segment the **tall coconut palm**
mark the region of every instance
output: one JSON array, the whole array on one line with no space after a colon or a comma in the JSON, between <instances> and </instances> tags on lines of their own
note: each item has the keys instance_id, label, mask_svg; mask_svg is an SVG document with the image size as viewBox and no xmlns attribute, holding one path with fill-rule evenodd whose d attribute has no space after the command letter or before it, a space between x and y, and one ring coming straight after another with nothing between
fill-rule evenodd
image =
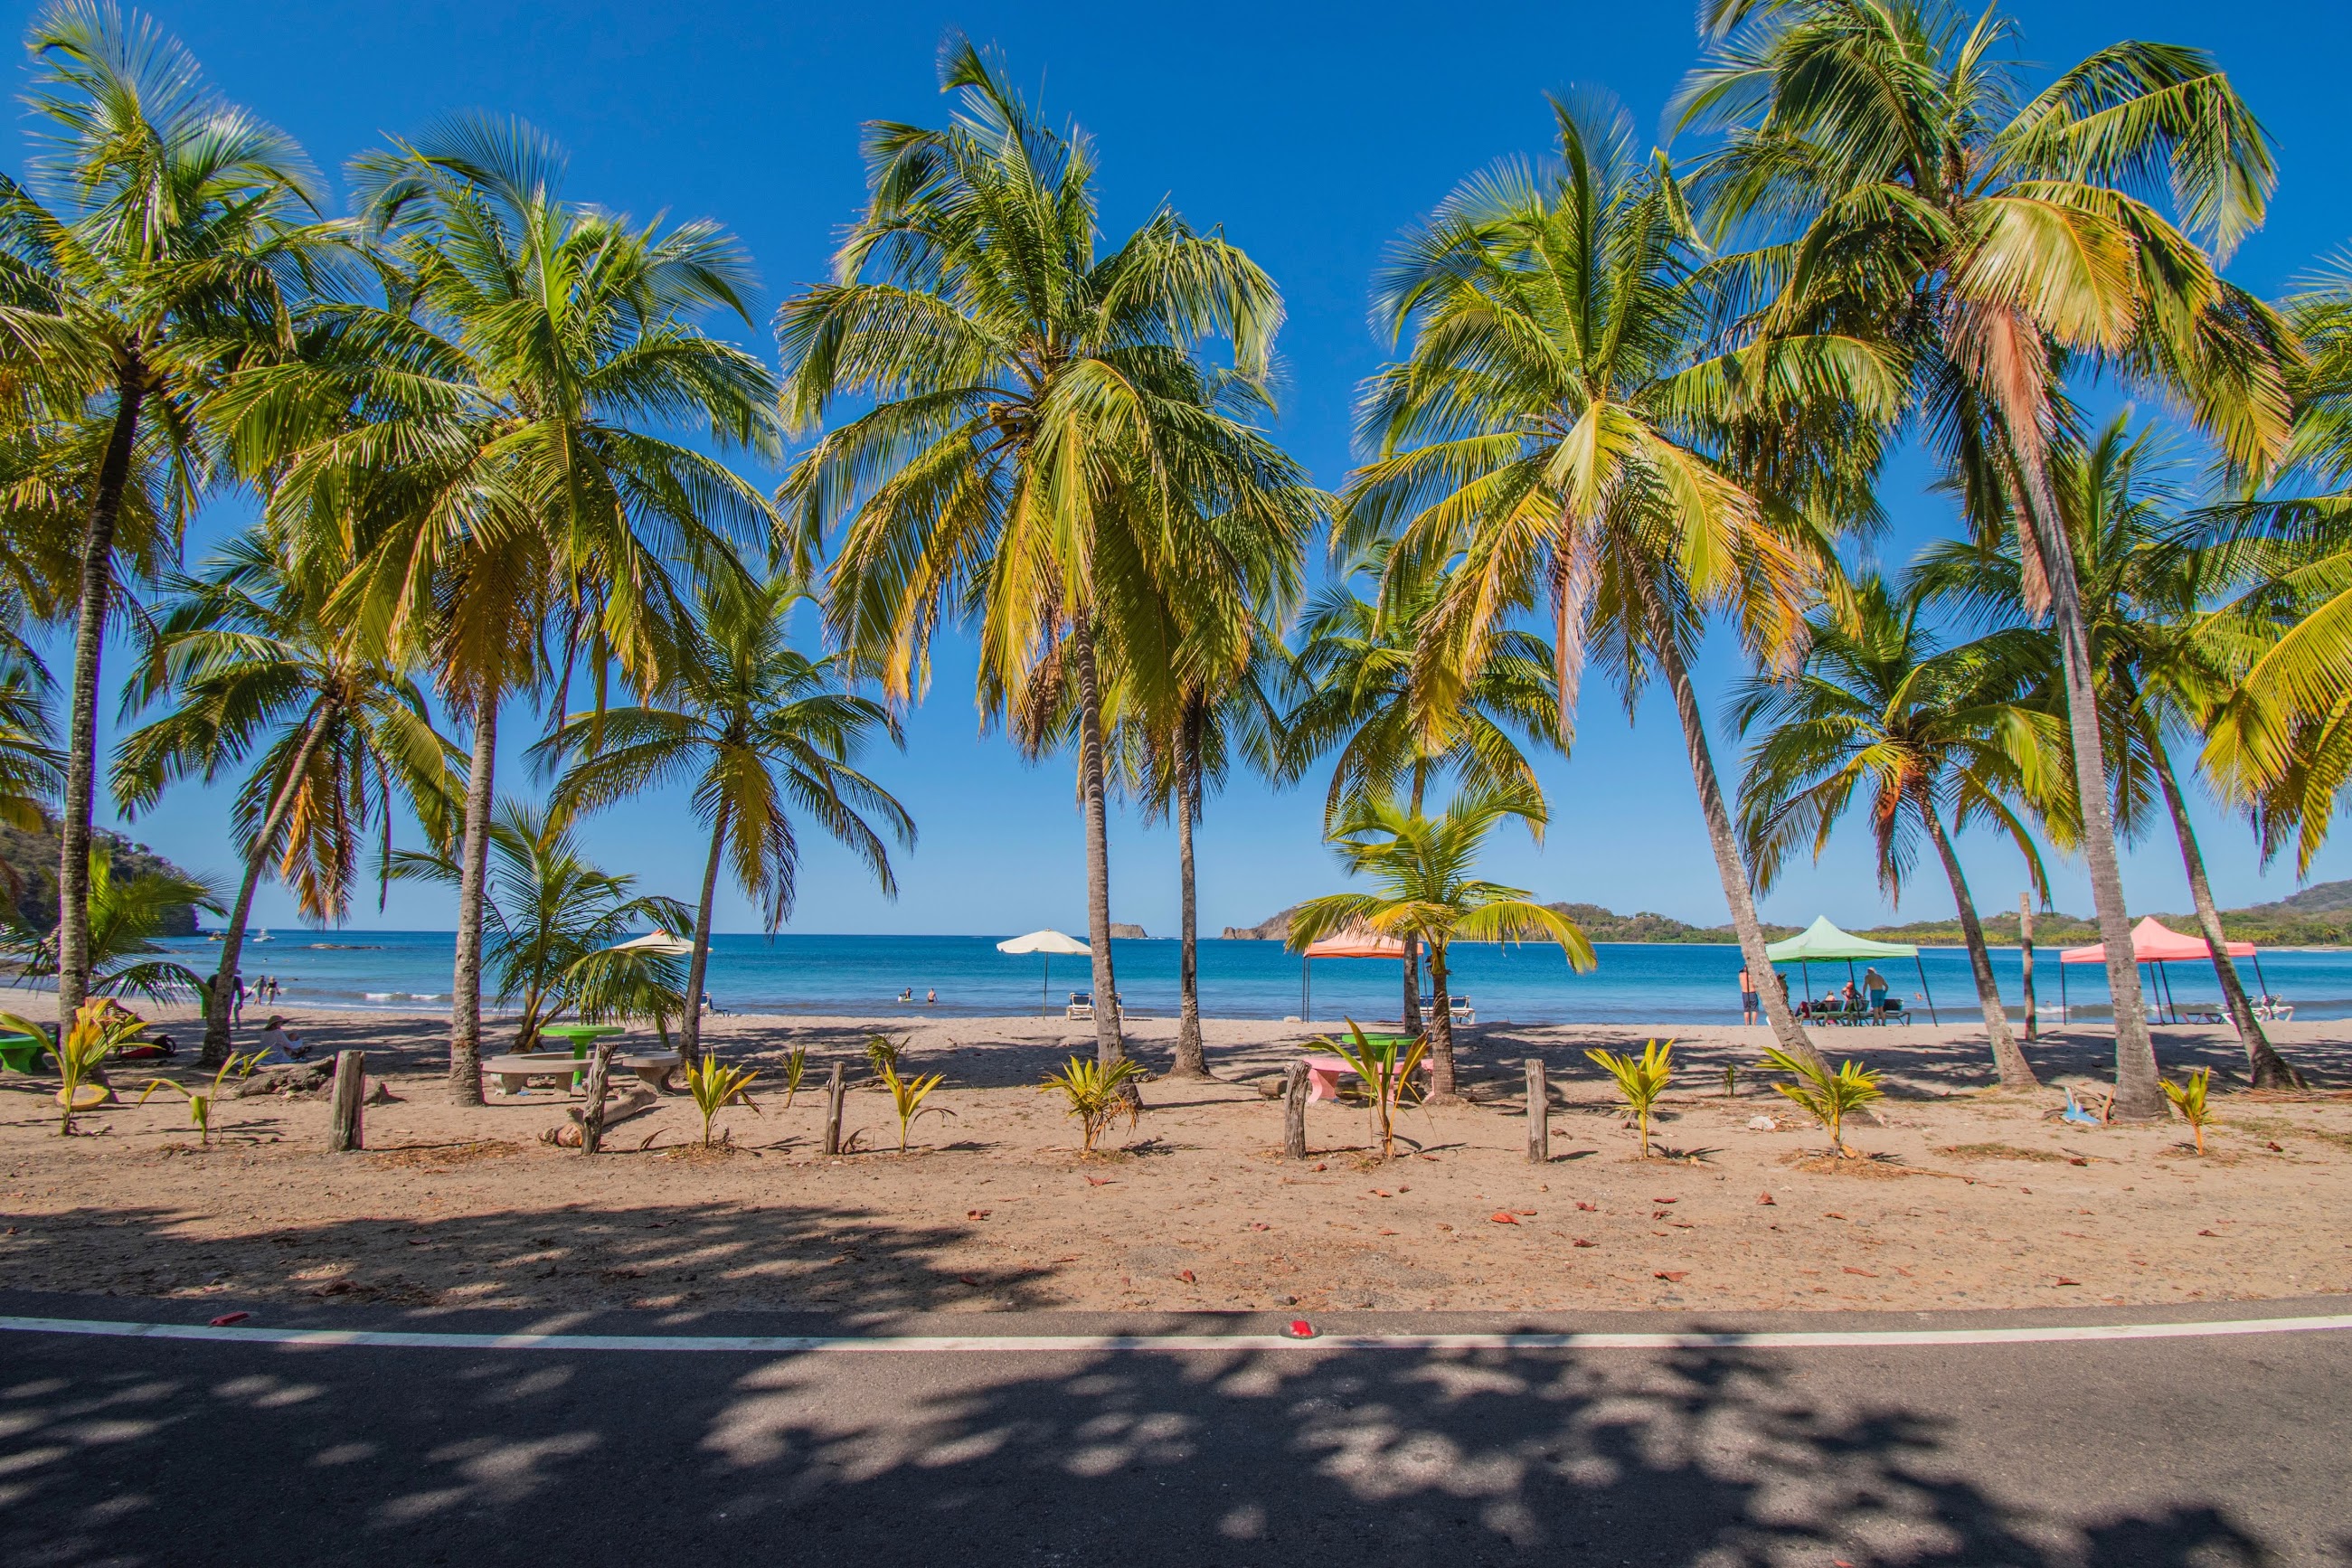
<instances>
[{"instance_id":1,"label":"tall coconut palm","mask_svg":"<svg viewBox=\"0 0 2352 1568\"><path fill-rule=\"evenodd\" d=\"M1589 941L1576 924L1520 889L1482 880L1473 874L1492 832L1513 818L1533 829L1543 825L1547 812L1539 795L1522 784L1460 791L1433 817L1380 796L1358 802L1344 816L1333 840L1352 873L1371 879L1378 891L1329 895L1303 903L1294 916L1286 944L1298 952L1332 931L1359 928L1422 942L1429 955L1433 1003L1430 1029L1433 1100L1453 1100L1457 1089L1450 1005L1449 951L1453 942L1538 941L1557 943L1573 970L1588 973L1598 962Z\"/></svg>"},{"instance_id":2,"label":"tall coconut palm","mask_svg":"<svg viewBox=\"0 0 2352 1568\"><path fill-rule=\"evenodd\" d=\"M167 578L168 599L142 626L143 656L123 699L129 715L168 702L170 710L124 737L112 771L115 802L127 817L153 805L171 784L193 777L212 782L247 764L231 824L246 868L226 924L207 1005L202 1065L218 1065L231 1049L231 1001L250 911L262 878L273 868L294 888L304 917L333 923L347 910L363 845L380 834L387 849L399 801L430 822L445 819L458 787L449 763L457 754L435 731L423 690L408 667L376 655L327 611L348 562L329 538L295 543L259 525L236 534L198 575Z\"/></svg>"},{"instance_id":3,"label":"tall coconut palm","mask_svg":"<svg viewBox=\"0 0 2352 1568\"><path fill-rule=\"evenodd\" d=\"M2110 810L2119 831L2130 837L2148 828L2159 811L2178 843L2200 931L2209 943L2227 1012L2241 1037L2254 1084L2263 1088L2294 1087L2300 1079L2267 1039L2231 958L2173 755L2175 746L2202 734L2241 676L2240 643L2207 614L2208 606L2242 583L2252 561L2238 548L2203 546L2181 517L2162 447L2149 429L2134 435L2127 410L2113 419L2085 445L2063 444L2052 451L2052 483L2077 575L2087 640L2099 689L2104 753L2110 774ZM1959 542L1932 551L1920 568L1920 589L1990 625L2010 626L2041 661L2048 690L2063 689L2057 639L2022 626L2021 566L2013 529L2003 536L2009 547L1990 553Z\"/></svg>"},{"instance_id":4,"label":"tall coconut palm","mask_svg":"<svg viewBox=\"0 0 2352 1568\"><path fill-rule=\"evenodd\" d=\"M833 636L904 703L928 684L929 639L943 620L962 619L976 635L982 715L1016 721L1022 704L1059 686L1063 660L1075 692L1095 994L1114 996L1107 832L1106 692L1114 682L1165 710L1181 659L1162 639L1172 628L1231 623L1252 597L1232 552L1195 525L1286 514L1301 488L1297 468L1232 405L1236 393L1262 386L1282 308L1271 280L1235 247L1161 208L1108 255L1099 252L1092 145L1082 133L1055 132L1008 86L999 64L954 34L941 50L941 85L960 100L949 127L868 126L869 203L835 258L836 282L799 293L778 314L792 418L810 424L845 397L872 398L873 408L823 436L795 468L784 489L809 536L844 522L826 598ZM1124 1058L1117 1008L1097 1009L1097 1059ZM1215 371L1200 357L1210 339L1230 343L1234 363Z\"/></svg>"},{"instance_id":5,"label":"tall coconut palm","mask_svg":"<svg viewBox=\"0 0 2352 1568\"><path fill-rule=\"evenodd\" d=\"M1349 483L1356 528L1395 536L1390 581L1418 584L1448 561L1414 658L1424 723L1455 712L1509 618L1548 598L1561 741L1568 741L1583 665L1596 652L1633 705L1654 668L1671 691L1733 924L1750 973L1769 969L1750 884L1715 765L1689 662L1708 616L1727 614L1753 657L1778 667L1793 658L1827 559L1822 525L1864 509L1858 481L1875 458L1870 415L1891 411L1895 380L1864 343L1825 332L1710 348L1701 341L1713 300L1689 233L1681 189L1661 160L1641 160L1623 115L1554 104L1559 157L1545 169L1508 163L1461 186L1405 243L1379 284L1381 318L1408 342L1406 356L1370 383L1360 423L1378 454ZM1783 999L1768 986L1764 1004L1782 1049L1815 1055Z\"/></svg>"},{"instance_id":6,"label":"tall coconut palm","mask_svg":"<svg viewBox=\"0 0 2352 1568\"><path fill-rule=\"evenodd\" d=\"M1823 326L1890 341L1906 356L1916 426L1949 470L1973 528L1989 540L2005 514L2020 515L2026 605L2056 624L2083 814L2082 833L2116 1005L2117 1115L2139 1120L2165 1115L2115 851L2095 674L2079 585L2050 470L2065 377L2075 369L2108 371L2178 396L2233 461L2253 466L2277 454L2287 435L2289 337L2267 307L2222 280L2198 235L2222 255L2261 220L2274 174L2264 132L2221 71L2200 50L2132 40L2100 50L2021 98L2007 19L1931 0L1708 0L1701 14L1718 47L1683 91L1684 120L1728 133L1700 174L1717 235L1753 240L1745 282L1775 332Z\"/></svg>"},{"instance_id":7,"label":"tall coconut palm","mask_svg":"<svg viewBox=\"0 0 2352 1568\"><path fill-rule=\"evenodd\" d=\"M0 292L8 298L0 351L33 371L53 407L79 406L104 423L105 437L93 450L72 601L76 623L60 820L58 1003L63 1022L79 1007L89 967L88 910L100 655L116 584L119 550L124 540L125 501L143 464L159 462L173 520L182 515L210 468L197 416L225 369L285 350L291 307L313 289L339 242L316 218L312 171L291 139L217 97L191 57L142 14L125 14L109 0L68 0L43 12L31 29L38 149L28 183L0 176Z\"/></svg>"},{"instance_id":8,"label":"tall coconut palm","mask_svg":"<svg viewBox=\"0 0 2352 1568\"><path fill-rule=\"evenodd\" d=\"M227 412L247 464L279 474L272 510L289 526L349 531L358 558L334 604L383 649L419 648L449 705L473 726L462 823L449 1084L459 1103L478 1103L482 916L499 708L509 696L587 665L601 686L611 665L647 690L690 613L689 579L741 570L730 547L772 533L775 516L765 497L715 457L664 433L693 422L718 447L775 451L774 382L752 354L704 331L701 317L720 310L744 320L751 272L737 242L709 223L646 226L562 198L562 154L526 125L463 118L355 164L364 227L386 255L391 301L330 313L312 363L238 376Z\"/></svg>"},{"instance_id":9,"label":"tall coconut palm","mask_svg":"<svg viewBox=\"0 0 2352 1568\"><path fill-rule=\"evenodd\" d=\"M576 715L536 752L550 766L570 762L554 795L560 808L593 810L625 803L644 790L680 782L690 786L694 812L709 828L710 846L696 909L679 1048L688 1066L698 1061L700 1013L716 891L722 864L737 886L759 903L767 931L778 931L794 909L800 847L793 817L805 816L863 861L889 897L897 894L885 835L911 848L916 828L902 805L852 763L877 737L904 748L901 726L883 704L843 690L839 659L813 659L791 646L791 615L808 596L799 577L786 574L759 585L716 578L698 595L697 625L646 703Z\"/></svg>"},{"instance_id":10,"label":"tall coconut palm","mask_svg":"<svg viewBox=\"0 0 2352 1568\"><path fill-rule=\"evenodd\" d=\"M541 1031L568 1010L647 1017L666 1033L669 1020L690 1011L677 985L675 959L650 949L614 951L640 924L679 929L691 918L677 900L635 893L635 878L604 871L586 858L566 809L506 802L496 811L489 836L492 852L485 898L488 963L496 996L519 1007L515 1043L520 1051L536 1049ZM447 854L398 850L389 858L392 876L456 886L464 876L461 865Z\"/></svg>"},{"instance_id":11,"label":"tall coconut palm","mask_svg":"<svg viewBox=\"0 0 2352 1568\"><path fill-rule=\"evenodd\" d=\"M1413 681L1413 659L1436 599L1436 584L1391 584L1378 598L1365 598L1353 586L1359 578L1384 583L1389 550L1384 543L1367 550L1312 600L1301 626L1297 667L1303 693L1283 720L1287 773L1295 778L1327 753L1334 758L1324 809L1327 832L1356 800L1401 795L1410 809L1420 809L1432 779L1449 776L1461 788L1537 784L1528 749L1561 751L1558 684L1549 647L1524 630L1506 629L1490 637L1479 667L1448 713L1423 712L1425 687ZM1412 1033L1420 1029L1418 943L1408 941L1404 966L1404 1025Z\"/></svg>"},{"instance_id":12,"label":"tall coconut palm","mask_svg":"<svg viewBox=\"0 0 2352 1568\"><path fill-rule=\"evenodd\" d=\"M2016 805L2048 795L2050 777L2068 767L2064 736L2028 701L2038 672L2029 648L1997 635L1979 643L1943 648L1921 623L1922 598L1896 595L1874 574L1858 579L1837 605L1813 615L1803 665L1788 679L1751 678L1736 693L1731 710L1740 732L1761 731L1748 754L1739 796L1745 845L1759 887L1769 888L1791 850L1808 847L1818 859L1837 824L1859 803L1870 821L1880 887L1897 904L1924 835L1945 872L1956 904L1999 1079L2004 1089L2032 1089L2039 1083L2008 1025L1982 929L1951 837L1979 817L2008 837L2024 858L2035 889L2046 897L2046 879L2038 849Z\"/></svg>"},{"instance_id":13,"label":"tall coconut palm","mask_svg":"<svg viewBox=\"0 0 2352 1568\"><path fill-rule=\"evenodd\" d=\"M2251 502L2212 507L2203 514L2210 533L2228 545L2245 578L2226 615L2213 617L2206 630L2240 642L2246 668L2235 689L2221 702L2207 733L2203 763L2226 798L2256 813L2266 857L2293 842L2299 875L2308 873L2352 781L2352 255L2339 254L2329 260L2287 304L2289 318L2308 355L2293 443L2272 482Z\"/></svg>"}]
</instances>

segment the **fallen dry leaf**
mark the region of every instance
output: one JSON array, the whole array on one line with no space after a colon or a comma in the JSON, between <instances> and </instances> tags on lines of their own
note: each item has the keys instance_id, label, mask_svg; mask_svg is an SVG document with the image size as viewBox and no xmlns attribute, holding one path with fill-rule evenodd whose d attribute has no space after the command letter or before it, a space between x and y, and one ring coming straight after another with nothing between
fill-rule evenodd
<instances>
[{"instance_id":1,"label":"fallen dry leaf","mask_svg":"<svg viewBox=\"0 0 2352 1568\"><path fill-rule=\"evenodd\" d=\"M1873 1272L1852 1266L1844 1266L1843 1270L1847 1274L1868 1278L1877 1278L1878 1276Z\"/></svg>"},{"instance_id":2,"label":"fallen dry leaf","mask_svg":"<svg viewBox=\"0 0 2352 1568\"><path fill-rule=\"evenodd\" d=\"M1088 1175L1084 1178L1091 1185L1097 1186L1108 1184L1112 1184L1111 1180L1107 1178L1099 1178Z\"/></svg>"},{"instance_id":3,"label":"fallen dry leaf","mask_svg":"<svg viewBox=\"0 0 2352 1568\"><path fill-rule=\"evenodd\" d=\"M992 1211L986 1209L974 1208L967 1211L967 1218L972 1220L983 1220L989 1218Z\"/></svg>"},{"instance_id":4,"label":"fallen dry leaf","mask_svg":"<svg viewBox=\"0 0 2352 1568\"><path fill-rule=\"evenodd\" d=\"M1581 1248L1596 1247L1598 1244L1587 1238L1578 1237L1573 1240L1571 1246Z\"/></svg>"},{"instance_id":5,"label":"fallen dry leaf","mask_svg":"<svg viewBox=\"0 0 2352 1568\"><path fill-rule=\"evenodd\" d=\"M1188 1268L1178 1271L1173 1278L1187 1283L1197 1283L1194 1271Z\"/></svg>"},{"instance_id":6,"label":"fallen dry leaf","mask_svg":"<svg viewBox=\"0 0 2352 1568\"><path fill-rule=\"evenodd\" d=\"M2070 1287L2082 1285L2080 1280L2064 1277L2058 1277L2053 1281L2053 1287Z\"/></svg>"},{"instance_id":7,"label":"fallen dry leaf","mask_svg":"<svg viewBox=\"0 0 2352 1568\"><path fill-rule=\"evenodd\" d=\"M1756 1202L1759 1205L1770 1206L1775 1206L1775 1201L1769 1192L1758 1194Z\"/></svg>"},{"instance_id":8,"label":"fallen dry leaf","mask_svg":"<svg viewBox=\"0 0 2352 1568\"><path fill-rule=\"evenodd\" d=\"M1598 1205L1593 1203L1582 1200L1577 1200L1575 1205L1578 1210L1588 1212L1597 1212Z\"/></svg>"},{"instance_id":9,"label":"fallen dry leaf","mask_svg":"<svg viewBox=\"0 0 2352 1568\"><path fill-rule=\"evenodd\" d=\"M1519 1222L1517 1217L1507 1212L1496 1211L1489 1216L1491 1223L1508 1225L1516 1225Z\"/></svg>"},{"instance_id":10,"label":"fallen dry leaf","mask_svg":"<svg viewBox=\"0 0 2352 1568\"><path fill-rule=\"evenodd\" d=\"M1689 1270L1660 1270L1654 1272L1654 1278L1668 1280L1670 1282L1678 1282L1687 1277Z\"/></svg>"}]
</instances>

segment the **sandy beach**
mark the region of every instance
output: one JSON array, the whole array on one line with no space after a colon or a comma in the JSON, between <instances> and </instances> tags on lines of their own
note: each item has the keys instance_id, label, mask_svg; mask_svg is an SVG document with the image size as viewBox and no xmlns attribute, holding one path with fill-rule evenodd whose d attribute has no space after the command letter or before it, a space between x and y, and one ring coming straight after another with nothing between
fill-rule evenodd
<instances>
[{"instance_id":1,"label":"sandy beach","mask_svg":"<svg viewBox=\"0 0 2352 1568\"><path fill-rule=\"evenodd\" d=\"M2201 1159L2179 1124L2084 1129L2047 1120L2063 1082L2098 1082L2109 1042L2092 1028L2043 1040L2032 1053L2049 1090L2030 1098L1991 1092L1979 1033L1954 1026L1823 1032L1822 1048L1885 1068L1890 1099L1848 1137L1870 1160L1829 1160L1824 1135L1752 1071L1767 1034L1736 1027L1680 1030L1676 1079L1646 1162L1584 1047L1639 1046L1641 1030L1567 1026L1466 1030L1460 1057L1468 1104L1406 1112L1398 1160L1373 1159L1360 1103L1314 1103L1307 1163L1284 1161L1276 1081L1309 1031L1292 1024L1209 1022L1213 1083L1154 1078L1133 1131L1121 1124L1091 1159L1038 1075L1093 1044L1087 1026L1029 1018L960 1019L896 1028L908 1068L946 1075L902 1157L888 1098L869 1085L848 1095L854 1152L822 1156L823 1077L836 1058L863 1084L866 1019L724 1017L711 1026L717 1049L762 1070L758 1110L722 1112L727 1151L697 1150L698 1112L681 1094L617 1128L593 1160L542 1141L576 1101L551 1089L468 1110L445 1100L446 1018L425 1014L315 1014L296 1022L320 1049L361 1048L394 1100L367 1108L364 1153L327 1154L324 1098L226 1100L205 1151L174 1094L89 1114L75 1140L56 1137L51 1080L0 1076L0 1286L134 1296L334 1300L431 1307L953 1309L1924 1309L2257 1299L2352 1290L2352 1245L2339 1222L2352 1186L2352 1045L2343 1024L2283 1025L2274 1037L2316 1085L2303 1098L2227 1094ZM1527 1162L1523 1060L1541 1054L1553 1084L1549 1163ZM2166 1069L2242 1065L2225 1028L2161 1030ZM1132 1022L1133 1050L1157 1072L1167 1065L1172 1020ZM810 1052L808 1079L787 1107L776 1066L793 1047ZM113 1080L136 1091L148 1074L118 1063ZM185 1010L158 1015L186 1043ZM1724 1094L1723 1067L1742 1068L1738 1094Z\"/></svg>"}]
</instances>

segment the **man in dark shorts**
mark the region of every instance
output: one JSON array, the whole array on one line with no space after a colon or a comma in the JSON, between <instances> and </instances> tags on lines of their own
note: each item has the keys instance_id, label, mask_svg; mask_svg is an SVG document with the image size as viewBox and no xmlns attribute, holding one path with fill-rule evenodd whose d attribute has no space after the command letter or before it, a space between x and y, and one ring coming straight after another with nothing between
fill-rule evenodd
<instances>
[{"instance_id":1,"label":"man in dark shorts","mask_svg":"<svg viewBox=\"0 0 2352 1568\"><path fill-rule=\"evenodd\" d=\"M1758 1015L1760 1008L1760 999L1758 988L1748 969L1743 965L1738 976L1744 1023L1753 1026L1758 1021Z\"/></svg>"}]
</instances>

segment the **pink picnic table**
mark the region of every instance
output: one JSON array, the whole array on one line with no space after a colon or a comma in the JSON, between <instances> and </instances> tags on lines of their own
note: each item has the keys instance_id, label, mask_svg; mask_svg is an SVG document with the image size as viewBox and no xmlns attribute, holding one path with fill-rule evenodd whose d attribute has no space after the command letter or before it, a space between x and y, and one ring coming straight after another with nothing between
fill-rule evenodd
<instances>
[{"instance_id":1,"label":"pink picnic table","mask_svg":"<svg viewBox=\"0 0 2352 1568\"><path fill-rule=\"evenodd\" d=\"M1304 1058L1308 1070L1309 1100L1336 1100L1342 1076L1355 1076L1355 1069L1344 1058L1309 1055ZM1433 1076L1433 1063L1425 1057L1420 1066L1422 1070Z\"/></svg>"}]
</instances>

